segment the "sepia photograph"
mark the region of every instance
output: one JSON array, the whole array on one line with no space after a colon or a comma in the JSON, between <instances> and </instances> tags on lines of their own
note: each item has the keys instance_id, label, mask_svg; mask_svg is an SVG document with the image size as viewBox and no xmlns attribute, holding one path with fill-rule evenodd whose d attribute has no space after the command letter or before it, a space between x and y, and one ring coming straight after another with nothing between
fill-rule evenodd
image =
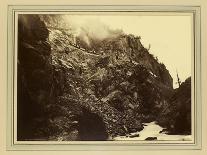
<instances>
[{"instance_id":1,"label":"sepia photograph","mask_svg":"<svg viewBox=\"0 0 207 155\"><path fill-rule=\"evenodd\" d=\"M68 154L83 155L123 155L127 154L160 155L173 155L181 153L183 155L206 154L207 148L207 129L206 118L207 98L206 94L207 90L207 60L207 28L207 1L203 0L194 1L190 0L121 0L117 1L81 0L48 0L44 1L40 0L31 1L21 0L0 0L0 45L1 49L0 64L1 71L0 116L1 123L0 132L0 155L40 154L49 155L55 154L64 155Z\"/></svg>"},{"instance_id":2,"label":"sepia photograph","mask_svg":"<svg viewBox=\"0 0 207 155\"><path fill-rule=\"evenodd\" d=\"M193 85L192 79L194 75L192 54L194 53L193 40L193 16L189 13L159 13L155 15L151 13L109 12L29 12L19 13L16 17L17 69L17 82L16 125L17 141L127 141L166 142L192 142L194 138L194 103L192 99Z\"/></svg>"}]
</instances>

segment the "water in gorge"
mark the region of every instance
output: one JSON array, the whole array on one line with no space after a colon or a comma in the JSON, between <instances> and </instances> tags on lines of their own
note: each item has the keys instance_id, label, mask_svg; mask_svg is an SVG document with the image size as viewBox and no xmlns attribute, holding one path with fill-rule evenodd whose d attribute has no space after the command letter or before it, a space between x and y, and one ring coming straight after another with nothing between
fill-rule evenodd
<instances>
[{"instance_id":1,"label":"water in gorge","mask_svg":"<svg viewBox=\"0 0 207 155\"><path fill-rule=\"evenodd\" d=\"M144 123L144 129L138 132L132 133L128 134L130 135L123 136L119 136L114 138L114 140L147 140L145 139L151 140L155 140L164 141L162 140L171 141L190 141L192 140L192 136L190 135L168 135L167 132L160 132L165 128L163 128L154 122L149 122L151 123Z\"/></svg>"}]
</instances>

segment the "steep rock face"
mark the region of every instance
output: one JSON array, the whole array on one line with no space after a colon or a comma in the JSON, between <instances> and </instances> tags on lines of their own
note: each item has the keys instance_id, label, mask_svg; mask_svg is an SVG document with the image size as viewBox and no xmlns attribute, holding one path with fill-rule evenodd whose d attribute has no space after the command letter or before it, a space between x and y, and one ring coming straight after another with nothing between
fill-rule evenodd
<instances>
[{"instance_id":1,"label":"steep rock face","mask_svg":"<svg viewBox=\"0 0 207 155\"><path fill-rule=\"evenodd\" d=\"M156 60L152 54L150 54L146 48L144 48L140 41L140 37L136 37L133 35L120 35L120 37L112 40L107 41L105 40L103 41L104 45L102 45L103 49L107 52L105 53L109 52L112 56L113 54L113 61L117 62L129 60L132 62L136 62L139 64L144 66L145 67L156 76L157 79L170 88L172 88L172 78L167 70L164 65L159 63L158 60ZM112 46L113 47L108 47L108 45ZM112 54L110 53L111 51L112 53Z\"/></svg>"},{"instance_id":2,"label":"steep rock face","mask_svg":"<svg viewBox=\"0 0 207 155\"><path fill-rule=\"evenodd\" d=\"M102 56L96 64L96 67L100 67L104 73L100 80L95 76L90 84L95 87L94 89L96 97L100 98L104 98L109 97L107 101L109 103L120 111L120 109L123 113L130 109L135 112L139 115L143 114L150 120L155 119L155 118L163 106L167 103L171 96L173 91L172 84L172 78L169 73L164 64L159 63L154 56L149 53L147 49L143 47L140 41L140 37L136 37L133 35L129 35L121 34L115 38L107 38L102 41L100 41L94 45L90 45L95 48L88 52L96 51L92 53L98 54ZM119 91L119 94L113 95L113 93ZM129 108L132 107L140 107L138 108ZM140 116L136 119L140 120Z\"/></svg>"},{"instance_id":3,"label":"steep rock face","mask_svg":"<svg viewBox=\"0 0 207 155\"><path fill-rule=\"evenodd\" d=\"M180 87L175 90L169 102L169 105L165 107L161 113L160 112L160 116L158 120L159 123L167 128L171 134L191 134L191 79L189 76L189 78L185 80L186 81L182 83Z\"/></svg>"},{"instance_id":4,"label":"steep rock face","mask_svg":"<svg viewBox=\"0 0 207 155\"><path fill-rule=\"evenodd\" d=\"M50 57L51 48L47 40L49 32L45 25L43 21L41 21L37 15L19 15L18 24L18 108L18 118L18 139L28 139L32 138L36 136L36 129L40 127L46 122L44 118L48 116L47 115L44 110L44 107L49 103L53 102L53 93L52 80L52 76L51 55Z\"/></svg>"},{"instance_id":5,"label":"steep rock face","mask_svg":"<svg viewBox=\"0 0 207 155\"><path fill-rule=\"evenodd\" d=\"M44 22L40 19L38 15L19 15L18 22L18 93L17 119L18 123L17 132L17 136L18 140L78 140L77 121L76 116L82 114L81 108L77 99L73 99L77 97L75 92L70 89L70 81L66 77L74 71L69 67L63 61L56 64L51 53L51 46L48 39L49 35L49 31ZM73 94L73 98L69 97L65 98L63 95L64 93Z\"/></svg>"},{"instance_id":6,"label":"steep rock face","mask_svg":"<svg viewBox=\"0 0 207 155\"><path fill-rule=\"evenodd\" d=\"M107 82L111 76L111 71L116 69L115 65L111 70L109 65L108 57L102 56L103 55L94 54L77 47L68 41L68 36L63 34L59 29L50 28L49 42L52 48L52 63L54 67L56 75L61 74L63 75L55 77L64 77L64 80L56 80L64 83L59 82L58 85L63 87L62 92L58 95L66 99L70 98L76 101L80 106L85 107L91 112L100 116L105 124L108 135L114 136L117 135L121 135L132 130L135 131L142 129L141 122L135 119L129 120L134 116L134 112L132 112L138 108L139 101L137 104L132 98L133 103L129 105L128 104L131 100L129 96L125 98L125 108L124 112L117 109L117 106L112 106L109 102L111 101L104 101L103 98L107 98L107 95L113 94L114 89L111 89L103 93L107 87L111 84ZM118 76L113 79L117 80ZM122 82L125 80L117 81L118 82ZM57 44L57 39L60 43ZM82 115L79 116L82 117Z\"/></svg>"}]
</instances>

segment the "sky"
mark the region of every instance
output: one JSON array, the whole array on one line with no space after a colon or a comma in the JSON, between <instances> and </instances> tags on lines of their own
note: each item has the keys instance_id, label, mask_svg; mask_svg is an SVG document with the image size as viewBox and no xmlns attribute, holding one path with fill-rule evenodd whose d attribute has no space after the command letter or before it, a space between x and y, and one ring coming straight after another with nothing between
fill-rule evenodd
<instances>
[{"instance_id":1,"label":"sky","mask_svg":"<svg viewBox=\"0 0 207 155\"><path fill-rule=\"evenodd\" d=\"M101 22L113 29L121 29L127 34L133 34L141 37L141 41L143 45L147 48L150 46L149 52L158 57L159 62L164 63L166 67L169 71L173 79L173 84L174 88L178 87L177 83L176 85L177 77L176 69L182 83L191 75L191 55L193 47L192 44L193 33L192 32L192 16L189 14L180 13L178 14L158 14L154 15L150 14L145 14L140 14L113 14L109 14L105 15L101 14L96 15L92 14L88 15L84 14L80 15L74 15L68 16L68 20L77 27L85 25L94 28L91 30L95 30L94 25L100 25ZM99 31L95 32L99 34Z\"/></svg>"}]
</instances>

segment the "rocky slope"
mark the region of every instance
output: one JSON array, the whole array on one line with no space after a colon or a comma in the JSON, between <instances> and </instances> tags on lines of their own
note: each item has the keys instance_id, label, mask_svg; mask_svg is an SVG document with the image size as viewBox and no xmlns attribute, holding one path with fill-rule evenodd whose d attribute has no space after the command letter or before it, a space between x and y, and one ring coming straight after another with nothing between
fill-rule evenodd
<instances>
[{"instance_id":1,"label":"rocky slope","mask_svg":"<svg viewBox=\"0 0 207 155\"><path fill-rule=\"evenodd\" d=\"M148 122L156 120L167 127L166 120L160 120L168 113L164 112L166 108L171 112L174 110L179 111L183 111L189 120L189 112L185 113L186 109L185 105L190 103L189 99L180 109L179 106L183 102L182 92L186 89L190 89L182 85L178 90L173 90L172 83L172 79L164 64L161 63L141 45L140 38L133 35L127 35L118 31L114 32L112 36L101 40L89 38L90 46L86 45L81 37L75 37L70 30L66 29L54 24L58 17L45 15L20 15L18 22L18 117L18 140L25 140L103 140L110 139L118 135L125 135L131 132L139 131L143 129L143 122ZM179 118L173 118L165 117L173 121L170 125L174 124L175 128L178 128L179 122L174 120ZM186 126L183 128L175 130L179 132L187 132L183 129L190 126ZM177 108L167 108L173 105ZM190 97L187 94L185 101Z\"/></svg>"}]
</instances>

